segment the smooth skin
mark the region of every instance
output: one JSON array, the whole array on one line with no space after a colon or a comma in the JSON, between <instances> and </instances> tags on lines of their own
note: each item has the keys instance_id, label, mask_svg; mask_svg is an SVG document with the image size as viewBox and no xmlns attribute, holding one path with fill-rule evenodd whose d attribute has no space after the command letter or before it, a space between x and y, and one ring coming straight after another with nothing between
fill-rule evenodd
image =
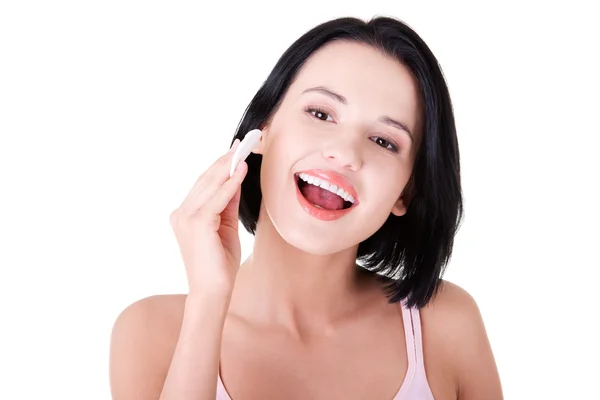
<instances>
[{"instance_id":1,"label":"smooth skin","mask_svg":"<svg viewBox=\"0 0 600 400\"><path fill-rule=\"evenodd\" d=\"M411 200L400 195L410 176L422 133L421 108L417 83L405 67L369 46L346 42L333 42L320 49L307 60L273 117L262 127L263 135L255 152L262 154L261 185L263 196L253 251L249 258L241 263L238 230L239 189L248 167L243 161L229 180L230 151L221 157L201 176L180 207L170 217L179 244L189 283L188 295L159 295L142 299L128 306L116 319L111 338L110 377L113 400L154 399L191 399L214 400L219 369L232 400L283 399L392 399L402 384L408 365L400 305L389 303L374 277L354 264L358 244L381 226L390 213L402 218ZM436 400L503 399L500 379L481 315L474 299L459 286L443 280L441 290L421 312L425 365L428 381ZM340 220L329 222L318 221L306 214L296 200L293 173L312 168L332 169L348 178L358 192L360 205ZM386 120L383 115L402 122L410 133Z\"/></svg>"}]
</instances>

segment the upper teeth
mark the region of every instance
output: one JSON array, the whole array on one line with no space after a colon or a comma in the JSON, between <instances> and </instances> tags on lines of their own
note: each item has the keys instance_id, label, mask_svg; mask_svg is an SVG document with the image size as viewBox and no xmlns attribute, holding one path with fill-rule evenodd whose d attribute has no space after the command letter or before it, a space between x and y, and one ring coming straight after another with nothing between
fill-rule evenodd
<instances>
[{"instance_id":1,"label":"upper teeth","mask_svg":"<svg viewBox=\"0 0 600 400\"><path fill-rule=\"evenodd\" d=\"M342 188L338 188L337 186L316 177L314 177L305 173L300 173L299 176L302 180L310 184L320 187L329 191L336 194L341 197L346 201L351 202L349 203L354 203L355 201L354 197L348 193Z\"/></svg>"}]
</instances>

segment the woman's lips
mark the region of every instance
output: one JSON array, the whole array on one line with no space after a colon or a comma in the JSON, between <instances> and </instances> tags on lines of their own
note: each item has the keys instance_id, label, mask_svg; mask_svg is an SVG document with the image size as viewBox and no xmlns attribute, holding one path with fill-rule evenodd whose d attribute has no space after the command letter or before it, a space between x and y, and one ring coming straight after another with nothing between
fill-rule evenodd
<instances>
[{"instance_id":1,"label":"woman's lips","mask_svg":"<svg viewBox=\"0 0 600 400\"><path fill-rule=\"evenodd\" d=\"M355 204L358 204L358 195L355 189L351 183L346 177L331 170L316 169L302 170L298 173L304 173L317 178L330 184L332 184L339 188L341 188L353 197Z\"/></svg>"},{"instance_id":2,"label":"woman's lips","mask_svg":"<svg viewBox=\"0 0 600 400\"><path fill-rule=\"evenodd\" d=\"M335 210L329 210L318 207L307 200L300 191L299 184L298 180L301 179L297 176L294 176L295 180L296 196L302 208L311 216L319 220L324 221L331 221L336 220L342 217L347 214L354 209L357 203L354 204L350 207L345 209Z\"/></svg>"}]
</instances>

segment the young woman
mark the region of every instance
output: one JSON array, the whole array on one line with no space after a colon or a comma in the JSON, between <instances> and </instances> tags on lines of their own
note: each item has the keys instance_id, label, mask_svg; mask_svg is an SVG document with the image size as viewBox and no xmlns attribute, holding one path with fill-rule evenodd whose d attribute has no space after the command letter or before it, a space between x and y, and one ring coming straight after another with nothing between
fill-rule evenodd
<instances>
[{"instance_id":1,"label":"young woman","mask_svg":"<svg viewBox=\"0 0 600 400\"><path fill-rule=\"evenodd\" d=\"M234 136L233 149L251 129L262 129L262 139L230 179L231 149L202 174L182 204L171 214L171 223L179 244L189 283L188 295L160 295L139 300L125 309L116 320L111 339L110 370L111 388L114 400L153 399L253 400L276 399L376 399L495 400L503 397L495 362L477 304L465 290L441 279L462 214L459 154L450 96L437 60L419 36L399 20L380 17L367 22L352 18L337 19L317 26L298 39L282 56L250 104ZM252 254L242 263L237 218L256 237Z\"/></svg>"}]
</instances>

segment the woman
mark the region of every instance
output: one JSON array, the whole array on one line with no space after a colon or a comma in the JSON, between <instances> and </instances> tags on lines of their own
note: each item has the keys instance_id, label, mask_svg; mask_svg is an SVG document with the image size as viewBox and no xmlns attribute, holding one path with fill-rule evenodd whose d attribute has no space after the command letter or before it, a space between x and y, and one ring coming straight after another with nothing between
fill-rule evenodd
<instances>
[{"instance_id":1,"label":"woman","mask_svg":"<svg viewBox=\"0 0 600 400\"><path fill-rule=\"evenodd\" d=\"M474 300L463 289L441 279L462 214L459 154L450 97L436 59L418 35L398 20L378 17L367 23L353 18L342 18L319 25L301 37L285 52L248 107L233 139L233 147L202 174L183 203L171 214L171 222L181 250L189 285L189 294L153 296L138 301L126 308L116 320L111 339L111 386L114 400L137 399L397 399L474 400L503 398L499 377L480 313ZM256 128L262 129L262 139L230 179L229 174L232 152L246 132ZM237 219L256 237L252 254L242 264Z\"/></svg>"}]
</instances>

